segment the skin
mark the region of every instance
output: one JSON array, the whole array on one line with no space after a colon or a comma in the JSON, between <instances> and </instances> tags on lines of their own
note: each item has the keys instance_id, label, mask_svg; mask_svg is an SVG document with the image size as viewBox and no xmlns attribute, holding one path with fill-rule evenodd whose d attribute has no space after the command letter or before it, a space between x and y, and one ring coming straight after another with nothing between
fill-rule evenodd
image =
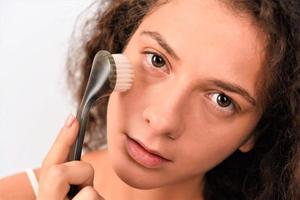
<instances>
[{"instance_id":1,"label":"skin","mask_svg":"<svg viewBox=\"0 0 300 200\"><path fill-rule=\"evenodd\" d=\"M70 184L80 184L83 188L75 199L115 199L132 200L189 199L201 200L205 173L220 163L235 151L249 152L255 143L253 131L262 114L258 93L258 85L262 79L265 38L250 17L234 14L218 1L204 0L174 0L156 9L145 18L126 46L124 53L129 59L135 71L134 84L129 91L122 93L115 92L110 96L107 116L108 150L90 152L83 156L83 161L66 162L70 145L74 142L78 128L78 122L73 118L65 124L39 170L36 170L40 185L39 200L54 199L64 199ZM170 161L157 168L148 168L129 157L126 147L127 135L144 143L147 147L158 151ZM7 186L16 182L25 181L26 177L19 175L0 181L0 194L12 193L16 196L7 199L23 199L16 197L28 196L28 199L34 199L27 182L26 187L14 191ZM225 86L221 82L235 84L247 91L252 100ZM216 100L221 93L231 98L235 106L231 103L224 105ZM167 64L158 66L152 60L153 56L157 59L161 57ZM158 43L158 35L169 45L170 49Z\"/></svg>"},{"instance_id":2,"label":"skin","mask_svg":"<svg viewBox=\"0 0 300 200\"><path fill-rule=\"evenodd\" d=\"M227 91L210 81L215 79L238 85L246 90L254 99L258 101L258 93L256 85L259 81L263 63L263 38L249 17L238 17L230 12L221 3L214 1L193 1L173 1L159 8L145 19L131 39L124 52L131 62L135 70L135 80L132 89L125 93L113 93L110 98L108 109L108 149L113 168L120 178L132 187L143 189L157 188L148 192L157 195L162 199L167 199L165 195L184 196L195 192L192 197L199 196L199 190L204 182L203 177L205 173L214 167L238 149L244 152L250 151L254 143L253 130L261 115L261 110L258 102L254 106L241 95L231 91ZM141 141L149 148L157 150L172 161L158 169L148 169L129 158L125 148L126 135ZM232 104L224 108L217 103L216 98L220 93L224 93L233 99L240 107L241 111L234 111ZM163 48L155 38L158 33L165 40L177 55L175 58ZM151 52L159 55L165 59L167 65L156 67L150 59L155 55L144 52ZM144 191L135 191L143 197Z\"/></svg>"}]
</instances>

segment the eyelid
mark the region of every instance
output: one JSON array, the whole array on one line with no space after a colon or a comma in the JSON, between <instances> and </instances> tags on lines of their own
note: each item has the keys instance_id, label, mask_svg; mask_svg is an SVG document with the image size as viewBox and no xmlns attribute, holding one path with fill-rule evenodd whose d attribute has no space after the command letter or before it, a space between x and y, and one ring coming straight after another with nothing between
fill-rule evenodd
<instances>
[{"instance_id":1,"label":"eyelid","mask_svg":"<svg viewBox=\"0 0 300 200\"><path fill-rule=\"evenodd\" d=\"M216 108L217 109L221 112L226 113L237 113L241 112L241 108L232 97L231 97L225 93L220 91L213 91L208 94L208 96L210 100L211 101L212 101L211 99L211 95L218 94L222 94L228 97L230 100L233 107L233 110L229 111L226 111L229 109L223 108L222 107L217 105L217 101L215 104L214 102L212 103Z\"/></svg>"},{"instance_id":2,"label":"eyelid","mask_svg":"<svg viewBox=\"0 0 300 200\"><path fill-rule=\"evenodd\" d=\"M236 100L233 99L235 98L233 98L229 95L224 92L218 92L221 93L228 97L231 101L234 107L237 112L241 112L241 108L239 104L238 104Z\"/></svg>"},{"instance_id":3,"label":"eyelid","mask_svg":"<svg viewBox=\"0 0 300 200\"><path fill-rule=\"evenodd\" d=\"M170 72L172 68L171 69L171 65L168 58L164 54L159 51L153 49L149 50L148 49L147 47L142 53L145 54L152 54L157 55L163 58L166 63L167 67L168 66Z\"/></svg>"}]
</instances>

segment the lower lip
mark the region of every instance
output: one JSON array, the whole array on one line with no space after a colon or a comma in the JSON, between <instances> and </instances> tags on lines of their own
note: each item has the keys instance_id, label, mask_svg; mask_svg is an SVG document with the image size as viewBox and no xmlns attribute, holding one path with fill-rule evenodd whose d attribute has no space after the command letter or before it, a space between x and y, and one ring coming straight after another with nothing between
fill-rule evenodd
<instances>
[{"instance_id":1,"label":"lower lip","mask_svg":"<svg viewBox=\"0 0 300 200\"><path fill-rule=\"evenodd\" d=\"M149 152L136 142L130 138L128 136L126 140L126 145L127 151L131 158L135 160L138 163L147 168L160 168L164 163L171 162L159 156L153 154Z\"/></svg>"}]
</instances>

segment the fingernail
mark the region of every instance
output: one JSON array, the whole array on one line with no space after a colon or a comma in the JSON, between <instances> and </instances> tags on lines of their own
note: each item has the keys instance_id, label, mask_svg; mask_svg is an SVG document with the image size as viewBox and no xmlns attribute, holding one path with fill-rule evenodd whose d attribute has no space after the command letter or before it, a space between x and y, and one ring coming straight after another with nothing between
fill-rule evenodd
<instances>
[{"instance_id":1,"label":"fingernail","mask_svg":"<svg viewBox=\"0 0 300 200\"><path fill-rule=\"evenodd\" d=\"M73 114L69 114L68 119L67 117L67 121L66 119L64 126L65 124L65 127L71 127L73 123L75 120L75 118Z\"/></svg>"}]
</instances>

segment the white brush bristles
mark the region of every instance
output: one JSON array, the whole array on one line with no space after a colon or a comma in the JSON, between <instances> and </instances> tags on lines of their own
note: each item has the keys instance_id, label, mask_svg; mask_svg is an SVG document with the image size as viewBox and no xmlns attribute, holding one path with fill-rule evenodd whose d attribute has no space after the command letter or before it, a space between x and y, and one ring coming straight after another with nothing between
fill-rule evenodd
<instances>
[{"instance_id":1,"label":"white brush bristles","mask_svg":"<svg viewBox=\"0 0 300 200\"><path fill-rule=\"evenodd\" d=\"M127 58L127 57L122 54L112 54L113 57L116 65L116 73L117 75L116 80L116 84L114 90L115 91L123 92L131 88L133 81L133 71L132 67Z\"/></svg>"}]
</instances>

